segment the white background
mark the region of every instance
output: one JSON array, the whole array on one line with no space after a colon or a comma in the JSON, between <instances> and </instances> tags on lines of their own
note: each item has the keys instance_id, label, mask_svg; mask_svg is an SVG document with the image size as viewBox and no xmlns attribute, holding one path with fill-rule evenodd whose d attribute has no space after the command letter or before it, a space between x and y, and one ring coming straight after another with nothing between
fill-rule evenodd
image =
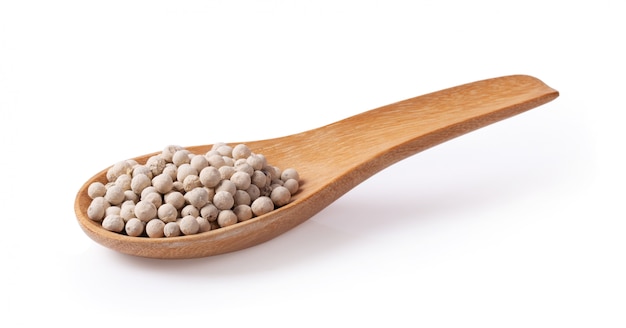
<instances>
[{"instance_id":1,"label":"white background","mask_svg":"<svg viewBox=\"0 0 626 328\"><path fill-rule=\"evenodd\" d=\"M0 6L0 94L2 253L0 318L14 327L44 324L159 327L188 326L358 327L366 324L388 327L626 327L626 253L624 133L624 16L620 1L129 1L1 1ZM463 83L509 74L531 74L561 92L560 97L545 105L438 146L391 166L357 187L310 220L277 239L240 252L193 260L154 260L122 255L93 242L79 229L73 210L75 194L87 178L116 161L159 150L172 143L187 146L225 141L236 142L280 136L318 127L383 105Z\"/></svg>"}]
</instances>

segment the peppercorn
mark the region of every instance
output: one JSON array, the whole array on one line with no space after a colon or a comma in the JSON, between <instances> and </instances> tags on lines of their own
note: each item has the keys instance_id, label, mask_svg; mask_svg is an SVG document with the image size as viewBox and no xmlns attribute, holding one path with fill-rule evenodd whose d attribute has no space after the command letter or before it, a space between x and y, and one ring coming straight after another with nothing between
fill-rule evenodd
<instances>
[{"instance_id":1,"label":"peppercorn","mask_svg":"<svg viewBox=\"0 0 626 328\"><path fill-rule=\"evenodd\" d=\"M152 238L159 238L164 236L164 227L167 224L159 219L152 219L147 223L145 228L146 232L147 235Z\"/></svg>"},{"instance_id":2,"label":"peppercorn","mask_svg":"<svg viewBox=\"0 0 626 328\"><path fill-rule=\"evenodd\" d=\"M124 228L127 235L135 237L139 236L143 233L144 229L144 223L140 220L136 218L131 218L131 219L127 221Z\"/></svg>"},{"instance_id":3,"label":"peppercorn","mask_svg":"<svg viewBox=\"0 0 626 328\"><path fill-rule=\"evenodd\" d=\"M268 213L274 210L274 205L270 197L265 196L261 196L252 202L251 206L252 212L253 212L255 216L260 216L264 214Z\"/></svg>"},{"instance_id":4,"label":"peppercorn","mask_svg":"<svg viewBox=\"0 0 626 328\"><path fill-rule=\"evenodd\" d=\"M119 215L116 215L112 214L114 215L109 215L104 218L102 222L102 227L107 230L115 232L121 232L124 228L125 224L123 220Z\"/></svg>"},{"instance_id":5,"label":"peppercorn","mask_svg":"<svg viewBox=\"0 0 626 328\"><path fill-rule=\"evenodd\" d=\"M170 223L166 223L163 229L165 237L175 237L180 235L181 231L180 232L180 227L177 222L168 222Z\"/></svg>"},{"instance_id":6,"label":"peppercorn","mask_svg":"<svg viewBox=\"0 0 626 328\"><path fill-rule=\"evenodd\" d=\"M231 210L223 210L218 214L217 221L220 227L224 227L232 225L237 223L238 219L237 215Z\"/></svg>"},{"instance_id":7,"label":"peppercorn","mask_svg":"<svg viewBox=\"0 0 626 328\"><path fill-rule=\"evenodd\" d=\"M196 216L186 215L188 216L183 217L179 222L179 227L182 234L187 235L197 234L200 228L200 225L196 219Z\"/></svg>"}]
</instances>

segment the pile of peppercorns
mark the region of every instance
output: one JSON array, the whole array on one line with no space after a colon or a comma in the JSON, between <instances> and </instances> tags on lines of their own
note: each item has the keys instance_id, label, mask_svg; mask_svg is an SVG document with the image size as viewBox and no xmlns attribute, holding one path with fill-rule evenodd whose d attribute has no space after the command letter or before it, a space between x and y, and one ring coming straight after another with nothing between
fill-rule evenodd
<instances>
[{"instance_id":1,"label":"pile of peppercorns","mask_svg":"<svg viewBox=\"0 0 626 328\"><path fill-rule=\"evenodd\" d=\"M87 212L90 219L101 223L104 229L133 236L170 237L195 234L232 225L265 214L289 203L293 194L299 190L299 174L294 168L281 169L269 164L263 155L253 153L244 143L232 147L224 143L217 143L205 154L195 154L180 146L171 145L164 148L162 152L149 158L144 165L134 160L126 160L115 163L106 173L107 183L95 182L88 187L88 194L92 201Z\"/></svg>"}]
</instances>

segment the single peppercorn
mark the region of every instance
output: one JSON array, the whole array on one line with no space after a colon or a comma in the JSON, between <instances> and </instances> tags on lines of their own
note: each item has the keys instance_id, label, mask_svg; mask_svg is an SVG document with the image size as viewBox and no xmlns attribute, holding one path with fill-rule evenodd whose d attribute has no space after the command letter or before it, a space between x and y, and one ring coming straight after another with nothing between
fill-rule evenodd
<instances>
[{"instance_id":1,"label":"single peppercorn","mask_svg":"<svg viewBox=\"0 0 626 328\"><path fill-rule=\"evenodd\" d=\"M135 206L134 211L137 218L143 222L147 222L157 217L157 209L155 205L150 201L144 200L140 200Z\"/></svg>"},{"instance_id":2,"label":"single peppercorn","mask_svg":"<svg viewBox=\"0 0 626 328\"><path fill-rule=\"evenodd\" d=\"M93 200L94 198L104 196L107 190L104 184L100 182L94 182L89 185L88 190L88 196Z\"/></svg>"},{"instance_id":3,"label":"single peppercorn","mask_svg":"<svg viewBox=\"0 0 626 328\"><path fill-rule=\"evenodd\" d=\"M104 218L102 222L102 227L107 230L115 232L120 232L124 229L125 223L123 219L118 215L112 214L114 215L109 215Z\"/></svg>"},{"instance_id":4,"label":"single peppercorn","mask_svg":"<svg viewBox=\"0 0 626 328\"><path fill-rule=\"evenodd\" d=\"M155 238L159 238L164 236L164 228L166 223L162 221L159 219L151 219L146 225L145 229L148 236L148 237Z\"/></svg>"},{"instance_id":5,"label":"single peppercorn","mask_svg":"<svg viewBox=\"0 0 626 328\"><path fill-rule=\"evenodd\" d=\"M135 237L140 236L144 231L144 223L140 221L140 220L136 218L131 218L133 219L128 220L125 225L125 231L127 235Z\"/></svg>"},{"instance_id":6,"label":"single peppercorn","mask_svg":"<svg viewBox=\"0 0 626 328\"><path fill-rule=\"evenodd\" d=\"M291 198L291 194L288 189L282 186L278 186L273 189L270 195L270 197L275 206L281 207L287 204Z\"/></svg>"},{"instance_id":7,"label":"single peppercorn","mask_svg":"<svg viewBox=\"0 0 626 328\"><path fill-rule=\"evenodd\" d=\"M196 216L194 216L188 215L184 217L178 222L181 233L185 235L190 235L198 233L199 229L200 229L200 225L196 219Z\"/></svg>"},{"instance_id":8,"label":"single peppercorn","mask_svg":"<svg viewBox=\"0 0 626 328\"><path fill-rule=\"evenodd\" d=\"M199 177L201 182L205 187L212 188L218 185L221 180L221 175L217 167L211 166L209 166L204 168L200 171Z\"/></svg>"},{"instance_id":9,"label":"single peppercorn","mask_svg":"<svg viewBox=\"0 0 626 328\"><path fill-rule=\"evenodd\" d=\"M160 206L157 210L157 215L159 219L166 223L171 222L175 222L177 218L178 214L178 210L171 204L165 203Z\"/></svg>"},{"instance_id":10,"label":"single peppercorn","mask_svg":"<svg viewBox=\"0 0 626 328\"><path fill-rule=\"evenodd\" d=\"M87 210L87 215L91 220L99 222L103 220L107 209L110 205L108 201L102 196L100 196L93 199L89 206Z\"/></svg>"},{"instance_id":11,"label":"single peppercorn","mask_svg":"<svg viewBox=\"0 0 626 328\"><path fill-rule=\"evenodd\" d=\"M166 237L174 237L179 236L181 232L179 226L177 222L170 222L166 224L165 225L163 229L165 238Z\"/></svg>"},{"instance_id":12,"label":"single peppercorn","mask_svg":"<svg viewBox=\"0 0 626 328\"><path fill-rule=\"evenodd\" d=\"M217 221L220 227L224 227L232 225L237 223L238 219L236 214L231 210L223 210L218 214Z\"/></svg>"},{"instance_id":13,"label":"single peppercorn","mask_svg":"<svg viewBox=\"0 0 626 328\"><path fill-rule=\"evenodd\" d=\"M220 210L229 210L234 204L234 200L233 196L230 192L222 190L215 193L215 195L213 199L213 204Z\"/></svg>"},{"instance_id":14,"label":"single peppercorn","mask_svg":"<svg viewBox=\"0 0 626 328\"><path fill-rule=\"evenodd\" d=\"M262 196L258 198L251 204L252 213L253 212L255 216L260 216L264 214L268 213L274 210L274 205L270 197L264 196Z\"/></svg>"}]
</instances>

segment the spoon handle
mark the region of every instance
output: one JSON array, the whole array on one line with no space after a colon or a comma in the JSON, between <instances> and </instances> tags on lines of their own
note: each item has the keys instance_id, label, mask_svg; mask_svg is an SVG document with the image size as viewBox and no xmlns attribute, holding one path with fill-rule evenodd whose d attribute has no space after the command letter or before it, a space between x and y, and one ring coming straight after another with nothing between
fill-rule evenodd
<instances>
[{"instance_id":1,"label":"spoon handle","mask_svg":"<svg viewBox=\"0 0 626 328\"><path fill-rule=\"evenodd\" d=\"M353 174L357 173L360 177L353 180L350 188L389 165L446 141L544 104L558 97L558 92L545 84L537 78L525 75L513 75L484 80L466 84L397 102L350 117L325 126L283 139L273 140L272 145L286 152L283 156L287 157L294 163L304 164L323 181L341 176L346 173ZM293 145L297 145L297 149L292 149ZM335 171L331 168L342 168ZM358 171L353 168L359 166Z\"/></svg>"},{"instance_id":2,"label":"spoon handle","mask_svg":"<svg viewBox=\"0 0 626 328\"><path fill-rule=\"evenodd\" d=\"M515 75L480 81L455 87L394 103L347 119L336 123L354 131L353 135L359 135L366 130L369 140L360 139L365 146L395 152L406 152L411 155L430 147L477 129L515 115L553 100L558 96L558 92L534 77L519 75Z\"/></svg>"}]
</instances>

